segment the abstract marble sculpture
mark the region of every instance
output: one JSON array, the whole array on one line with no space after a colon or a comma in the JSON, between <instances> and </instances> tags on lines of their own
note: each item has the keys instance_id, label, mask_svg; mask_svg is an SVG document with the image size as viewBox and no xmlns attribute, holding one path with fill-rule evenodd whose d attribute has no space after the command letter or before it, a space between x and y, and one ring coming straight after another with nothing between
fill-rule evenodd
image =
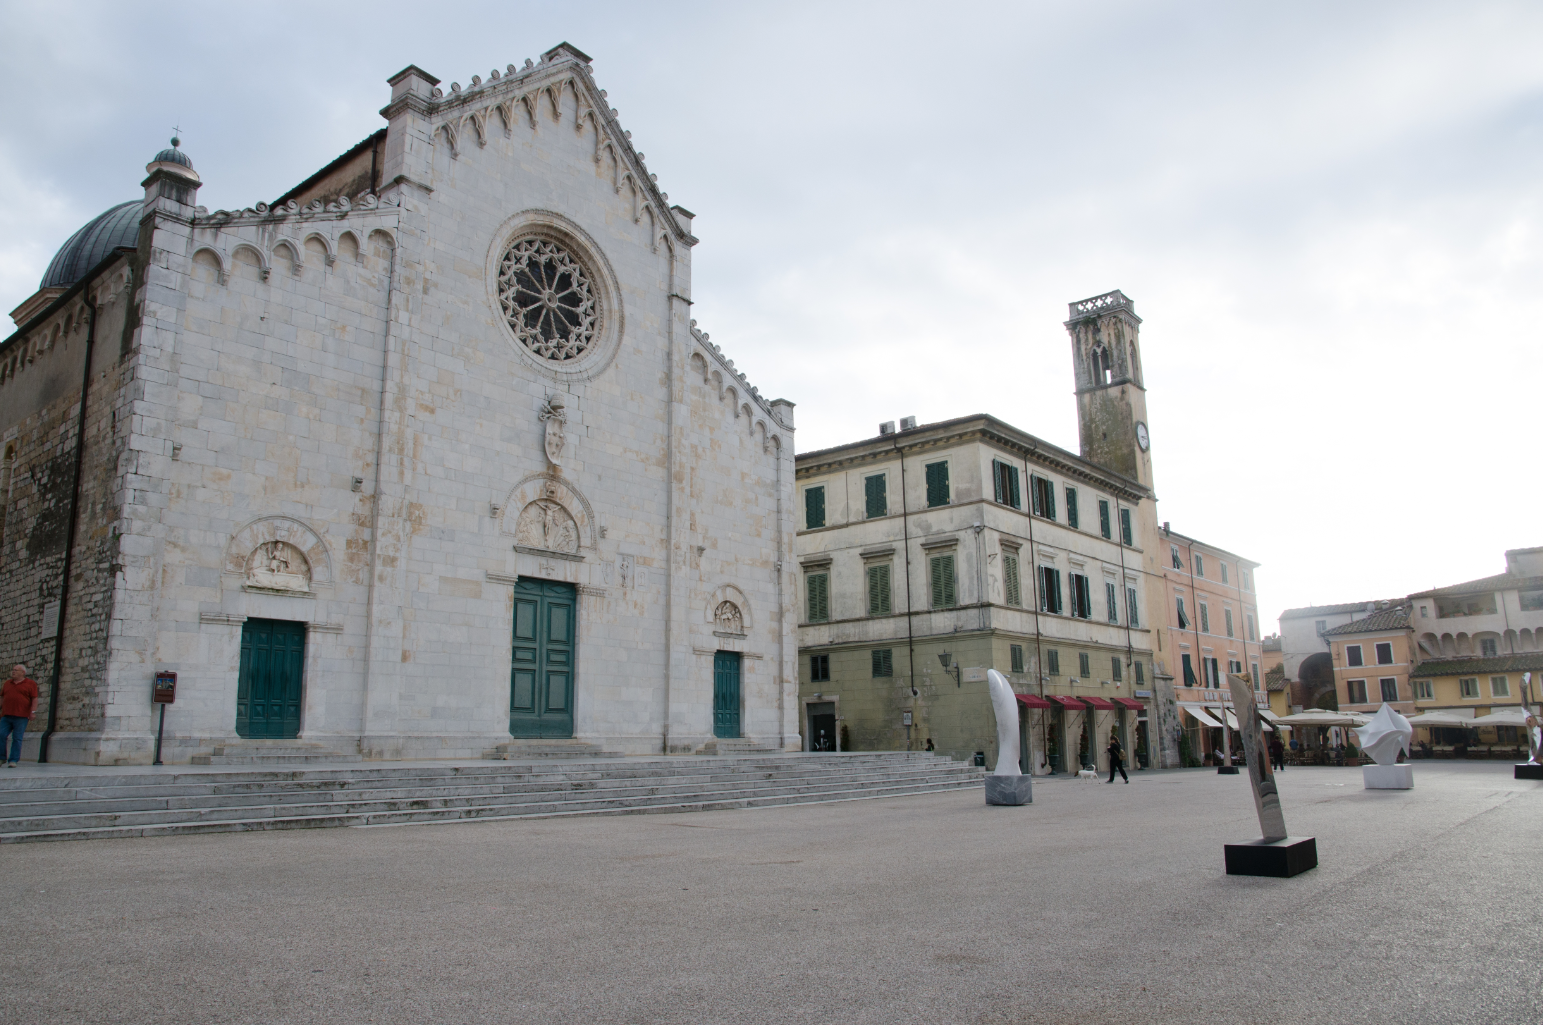
<instances>
[{"instance_id":1,"label":"abstract marble sculpture","mask_svg":"<svg viewBox=\"0 0 1543 1025\"><path fill-rule=\"evenodd\" d=\"M1261 827L1262 839L1247 843L1224 845L1226 874L1290 877L1317 866L1315 837L1290 837L1286 830L1273 771L1264 744L1251 676L1229 674L1227 678L1245 750L1249 777Z\"/></svg>"},{"instance_id":2,"label":"abstract marble sculpture","mask_svg":"<svg viewBox=\"0 0 1543 1025\"><path fill-rule=\"evenodd\" d=\"M1022 774L1019 766L1020 756L1018 704L1016 696L1006 678L993 668L987 672L987 682L997 726L998 740L998 756L993 772L985 777L986 804L995 805L1019 805L1032 803L1032 777Z\"/></svg>"},{"instance_id":3,"label":"abstract marble sculpture","mask_svg":"<svg viewBox=\"0 0 1543 1025\"><path fill-rule=\"evenodd\" d=\"M1363 782L1366 789L1411 789L1413 785L1412 764L1397 764L1398 754L1410 752L1413 728L1407 719L1384 702L1378 711L1366 725L1354 729L1363 751L1375 761L1375 765L1363 766Z\"/></svg>"},{"instance_id":4,"label":"abstract marble sculpture","mask_svg":"<svg viewBox=\"0 0 1543 1025\"><path fill-rule=\"evenodd\" d=\"M1514 774L1515 779L1543 780L1543 716L1539 715L1533 704L1532 672L1522 674L1521 698L1524 715L1524 728L1529 748L1528 761L1515 765Z\"/></svg>"}]
</instances>

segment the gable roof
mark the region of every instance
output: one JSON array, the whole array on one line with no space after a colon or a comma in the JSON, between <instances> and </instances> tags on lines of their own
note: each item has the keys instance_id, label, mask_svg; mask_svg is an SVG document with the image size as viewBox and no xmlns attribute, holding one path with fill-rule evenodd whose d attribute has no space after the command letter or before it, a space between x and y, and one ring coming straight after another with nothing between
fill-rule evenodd
<instances>
[{"instance_id":1,"label":"gable roof","mask_svg":"<svg viewBox=\"0 0 1543 1025\"><path fill-rule=\"evenodd\" d=\"M1279 619L1296 618L1306 618L1319 615L1330 615L1350 613L1365 610L1369 604L1375 608L1384 602L1380 601L1353 602L1323 606L1311 606L1284 610L1280 615ZM1405 599L1401 598L1386 600L1391 605L1400 603Z\"/></svg>"},{"instance_id":2,"label":"gable roof","mask_svg":"<svg viewBox=\"0 0 1543 1025\"><path fill-rule=\"evenodd\" d=\"M1435 597L1518 589L1543 588L1543 577L1529 577L1504 573L1498 575L1413 593L1410 597Z\"/></svg>"},{"instance_id":3,"label":"gable roof","mask_svg":"<svg viewBox=\"0 0 1543 1025\"><path fill-rule=\"evenodd\" d=\"M1392 631L1406 629L1409 625L1409 606L1391 608L1373 613L1365 617L1324 631L1323 636L1330 636Z\"/></svg>"},{"instance_id":4,"label":"gable roof","mask_svg":"<svg viewBox=\"0 0 1543 1025\"><path fill-rule=\"evenodd\" d=\"M1500 673L1538 671L1543 670L1543 651L1486 658L1475 657L1428 660L1420 663L1411 673L1411 677L1422 678Z\"/></svg>"},{"instance_id":5,"label":"gable roof","mask_svg":"<svg viewBox=\"0 0 1543 1025\"><path fill-rule=\"evenodd\" d=\"M1277 665L1269 670L1264 677L1267 692L1279 692L1287 689L1287 683L1283 666Z\"/></svg>"},{"instance_id":6,"label":"gable roof","mask_svg":"<svg viewBox=\"0 0 1543 1025\"><path fill-rule=\"evenodd\" d=\"M540 62L517 68L511 63L504 74L494 69L486 81L476 74L464 91L458 83L451 84L449 95L436 86L425 111L432 124L431 140L448 142L453 156L458 156L463 144L485 144L487 133L500 125L506 132L523 123L535 131L542 122L566 118L561 108L564 90L571 89L576 103L575 129L582 132L587 120L597 133L595 160L600 163L603 152L609 151L616 165L612 184L618 193L630 189L634 203L634 223L648 215L656 231L662 226L675 241L690 247L697 242L678 215L690 216L683 208L672 207L645 166L643 154L637 151L618 119L618 112L608 105L604 91L595 84L589 57L566 42L543 53Z\"/></svg>"}]
</instances>

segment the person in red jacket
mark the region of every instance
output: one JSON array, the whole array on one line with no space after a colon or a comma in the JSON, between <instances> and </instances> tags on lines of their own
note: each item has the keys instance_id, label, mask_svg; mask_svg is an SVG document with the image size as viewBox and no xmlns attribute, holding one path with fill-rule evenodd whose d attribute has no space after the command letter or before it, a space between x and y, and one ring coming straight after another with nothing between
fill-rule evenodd
<instances>
[{"instance_id":1,"label":"person in red jacket","mask_svg":"<svg viewBox=\"0 0 1543 1025\"><path fill-rule=\"evenodd\" d=\"M10 737L10 747L6 767L15 768L19 762L23 737L28 723L35 712L39 696L38 684L28 676L27 667L19 664L12 667L10 676L0 687L0 755L5 755L6 738Z\"/></svg>"}]
</instances>

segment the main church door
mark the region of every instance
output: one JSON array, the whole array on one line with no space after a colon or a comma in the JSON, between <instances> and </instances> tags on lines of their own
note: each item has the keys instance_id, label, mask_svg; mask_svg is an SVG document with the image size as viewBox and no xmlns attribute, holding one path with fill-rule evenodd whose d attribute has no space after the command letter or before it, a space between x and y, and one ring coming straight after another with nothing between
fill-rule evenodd
<instances>
[{"instance_id":1,"label":"main church door","mask_svg":"<svg viewBox=\"0 0 1543 1025\"><path fill-rule=\"evenodd\" d=\"M294 738L299 734L306 623L252 618L243 623L238 682L236 730L239 736L253 739Z\"/></svg>"},{"instance_id":2,"label":"main church door","mask_svg":"<svg viewBox=\"0 0 1543 1025\"><path fill-rule=\"evenodd\" d=\"M573 702L577 607L575 587L570 584L520 578L515 585L511 679L510 734L522 738L573 737Z\"/></svg>"},{"instance_id":3,"label":"main church door","mask_svg":"<svg viewBox=\"0 0 1543 1025\"><path fill-rule=\"evenodd\" d=\"M720 738L739 738L741 734L740 690L741 656L738 652L717 651L714 658L714 736Z\"/></svg>"}]
</instances>

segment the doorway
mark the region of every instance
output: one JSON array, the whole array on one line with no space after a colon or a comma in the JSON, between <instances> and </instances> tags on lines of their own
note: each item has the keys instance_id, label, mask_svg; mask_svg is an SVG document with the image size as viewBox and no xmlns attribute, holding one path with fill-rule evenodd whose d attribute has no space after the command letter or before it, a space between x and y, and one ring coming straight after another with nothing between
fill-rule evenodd
<instances>
[{"instance_id":1,"label":"doorway","mask_svg":"<svg viewBox=\"0 0 1543 1025\"><path fill-rule=\"evenodd\" d=\"M741 715L740 711L741 689L741 656L739 652L717 651L714 657L713 724L715 737L726 739L739 738L741 734Z\"/></svg>"},{"instance_id":2,"label":"doorway","mask_svg":"<svg viewBox=\"0 0 1543 1025\"><path fill-rule=\"evenodd\" d=\"M306 623L254 618L243 623L238 679L236 730L240 737L253 739L285 739L298 737L300 731Z\"/></svg>"},{"instance_id":3,"label":"doorway","mask_svg":"<svg viewBox=\"0 0 1543 1025\"><path fill-rule=\"evenodd\" d=\"M835 702L812 702L807 705L809 729L809 750L815 752L835 750L836 725Z\"/></svg>"},{"instance_id":4,"label":"doorway","mask_svg":"<svg viewBox=\"0 0 1543 1025\"><path fill-rule=\"evenodd\" d=\"M575 586L570 584L522 578L515 584L511 676L510 735L519 738L568 738L573 736L573 706L577 607Z\"/></svg>"}]
</instances>

